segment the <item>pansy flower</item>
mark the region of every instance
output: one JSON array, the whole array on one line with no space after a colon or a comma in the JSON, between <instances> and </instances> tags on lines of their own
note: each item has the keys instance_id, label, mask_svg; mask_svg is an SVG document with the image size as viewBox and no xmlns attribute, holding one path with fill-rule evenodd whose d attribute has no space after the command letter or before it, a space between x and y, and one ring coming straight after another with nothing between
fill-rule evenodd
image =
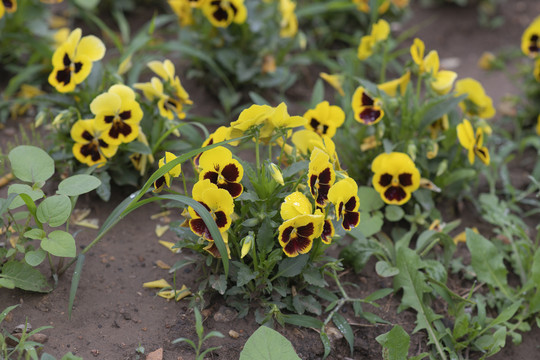
<instances>
[{"instance_id":1,"label":"pansy flower","mask_svg":"<svg viewBox=\"0 0 540 360\"><path fill-rule=\"evenodd\" d=\"M339 181L332 186L328 193L328 199L335 207L336 211L335 211L337 220L342 219L342 225L344 229L348 231L357 226L360 221L360 214L358 211L360 201L357 194L358 190L358 187L355 181L351 178L348 177Z\"/></svg>"},{"instance_id":2,"label":"pansy flower","mask_svg":"<svg viewBox=\"0 0 540 360\"><path fill-rule=\"evenodd\" d=\"M414 38L412 46L411 44L410 51L411 57L414 63L418 66L418 70L421 75L425 70L424 67L424 60L425 46L424 42L420 39L418 38Z\"/></svg>"},{"instance_id":3,"label":"pansy flower","mask_svg":"<svg viewBox=\"0 0 540 360\"><path fill-rule=\"evenodd\" d=\"M181 164L178 164L169 171L163 175L154 182L154 193L160 192L163 188L165 184L170 188L171 183L171 179L180 176L181 172ZM177 158L175 155L169 152L165 152L165 156L159 160L159 168L163 167L165 164L169 163Z\"/></svg>"},{"instance_id":4,"label":"pansy flower","mask_svg":"<svg viewBox=\"0 0 540 360\"><path fill-rule=\"evenodd\" d=\"M289 0L280 0L279 6L279 10L281 14L280 29L280 37L284 38L293 37L297 33L298 29L298 20L296 15L294 11L296 7L296 5L293 1Z\"/></svg>"},{"instance_id":5,"label":"pansy flower","mask_svg":"<svg viewBox=\"0 0 540 360\"><path fill-rule=\"evenodd\" d=\"M270 134L267 134L264 136L261 135L261 139L264 143L268 143L274 134L275 136L276 129L291 129L297 127L306 125L307 121L304 117L300 116L293 116L289 115L286 104L282 102L276 107L275 107L273 112L269 115L266 127L265 125L266 131L270 131ZM293 130L287 131L287 137L289 137Z\"/></svg>"},{"instance_id":6,"label":"pansy flower","mask_svg":"<svg viewBox=\"0 0 540 360\"><path fill-rule=\"evenodd\" d=\"M284 222L278 229L279 233L278 240L283 249L284 253L289 257L295 257L301 254L308 253L312 247L314 239L320 237L322 233L324 224L324 216L320 213L316 215L311 215L307 214L303 215L299 215L291 219Z\"/></svg>"},{"instance_id":7,"label":"pansy flower","mask_svg":"<svg viewBox=\"0 0 540 360\"><path fill-rule=\"evenodd\" d=\"M81 38L82 32L79 27L71 32L66 41L55 50L52 59L53 70L49 76L48 81L58 91L63 93L73 91L77 84L81 83L87 78L91 71L93 62L102 59L105 53L105 47L102 41L98 38L92 35L85 36Z\"/></svg>"},{"instance_id":8,"label":"pansy flower","mask_svg":"<svg viewBox=\"0 0 540 360\"><path fill-rule=\"evenodd\" d=\"M189 26L194 24L192 6L193 1L187 0L168 0L168 4L176 15L181 26Z\"/></svg>"},{"instance_id":9,"label":"pansy flower","mask_svg":"<svg viewBox=\"0 0 540 360\"><path fill-rule=\"evenodd\" d=\"M376 44L387 39L390 32L390 27L387 21L383 19L379 19L373 26L370 34L363 36L361 40L360 44L358 48L357 55L360 60L364 60L370 57L373 53Z\"/></svg>"},{"instance_id":10,"label":"pansy flower","mask_svg":"<svg viewBox=\"0 0 540 360\"><path fill-rule=\"evenodd\" d=\"M368 125L373 125L380 121L384 114L382 107L382 103L380 99L370 96L362 86L359 86L355 91L352 98L352 106L354 113L355 120L363 124Z\"/></svg>"},{"instance_id":11,"label":"pansy flower","mask_svg":"<svg viewBox=\"0 0 540 360\"><path fill-rule=\"evenodd\" d=\"M280 210L280 214L283 220L289 220L299 215L312 214L312 210L313 208L311 203L307 197L302 193L297 191L290 194L286 197L281 205Z\"/></svg>"},{"instance_id":12,"label":"pansy flower","mask_svg":"<svg viewBox=\"0 0 540 360\"><path fill-rule=\"evenodd\" d=\"M530 24L524 32L522 36L521 42L521 46L522 52L526 55L531 57L535 57L539 54L540 50L540 15Z\"/></svg>"},{"instance_id":13,"label":"pansy flower","mask_svg":"<svg viewBox=\"0 0 540 360\"><path fill-rule=\"evenodd\" d=\"M344 77L343 75L335 74L329 74L324 72L320 72L319 76L335 89L342 96L346 95L345 94L343 89Z\"/></svg>"},{"instance_id":14,"label":"pansy flower","mask_svg":"<svg viewBox=\"0 0 540 360\"><path fill-rule=\"evenodd\" d=\"M206 151L200 156L199 162L200 169L199 178L200 181L207 179L218 186L216 187L227 190L234 199L240 196L243 191L243 187L240 183L243 176L243 168L237 160L232 158L232 154L231 151L224 147L220 146Z\"/></svg>"},{"instance_id":15,"label":"pansy flower","mask_svg":"<svg viewBox=\"0 0 540 360\"><path fill-rule=\"evenodd\" d=\"M333 166L329 160L329 156L323 151L317 148L315 148L311 155L308 171L308 180L310 191L318 206L322 207L326 206L328 199L328 191L335 181L335 174Z\"/></svg>"},{"instance_id":16,"label":"pansy flower","mask_svg":"<svg viewBox=\"0 0 540 360\"><path fill-rule=\"evenodd\" d=\"M218 143L226 140L229 139L230 133L230 127L220 126L219 128L214 131L214 133L210 134L206 140L205 140L201 146L201 147L205 147L211 145L215 143ZM193 159L194 165L195 163L196 168L199 168L199 160L202 154L203 153L198 153ZM228 143L231 144L232 146L232 143Z\"/></svg>"},{"instance_id":17,"label":"pansy flower","mask_svg":"<svg viewBox=\"0 0 540 360\"><path fill-rule=\"evenodd\" d=\"M324 101L316 105L315 109L309 109L304 115L304 117L307 121L306 128L311 130L322 136L326 135L331 138L335 135L337 128L341 126L345 119L345 112L338 106L330 105L328 101Z\"/></svg>"},{"instance_id":18,"label":"pansy flower","mask_svg":"<svg viewBox=\"0 0 540 360\"><path fill-rule=\"evenodd\" d=\"M255 127L260 126L261 128L259 133L261 138L266 138L270 137L273 131L273 127L268 120L275 110L276 109L268 105L257 105L255 104L246 109L241 112L237 120L230 123L230 138L234 138L242 136L246 132Z\"/></svg>"},{"instance_id":19,"label":"pansy flower","mask_svg":"<svg viewBox=\"0 0 540 360\"><path fill-rule=\"evenodd\" d=\"M139 133L139 123L143 117L143 113L139 104L136 100L134 91L126 85L113 85L107 92L97 96L90 104L90 108L95 117L96 127L103 132L103 139L111 144L117 145L130 142L136 139Z\"/></svg>"},{"instance_id":20,"label":"pansy flower","mask_svg":"<svg viewBox=\"0 0 540 360\"><path fill-rule=\"evenodd\" d=\"M234 211L234 201L230 194L225 190L219 188L208 180L198 181L193 187L192 192L193 199L197 201L207 209L215 221L217 226L221 233L225 232L230 228L231 222L231 216ZM189 226L192 231L199 236L209 241L214 241L214 240L206 224L197 212L192 207L188 207L188 211L191 218L189 221Z\"/></svg>"},{"instance_id":21,"label":"pansy flower","mask_svg":"<svg viewBox=\"0 0 540 360\"><path fill-rule=\"evenodd\" d=\"M371 168L374 173L372 181L376 191L379 192L383 201L388 204L402 205L410 199L412 192L418 189L420 182L420 174L414 163L407 154L398 152L384 153L377 156L374 160Z\"/></svg>"},{"instance_id":22,"label":"pansy flower","mask_svg":"<svg viewBox=\"0 0 540 360\"><path fill-rule=\"evenodd\" d=\"M467 114L470 116L477 116L484 119L489 119L495 115L495 109L491 98L486 94L482 85L477 81L471 78L465 78L457 81L455 87L456 96L467 94L467 97L459 103L460 108Z\"/></svg>"},{"instance_id":23,"label":"pansy flower","mask_svg":"<svg viewBox=\"0 0 540 360\"><path fill-rule=\"evenodd\" d=\"M431 74L431 82L430 84L432 89L439 94L444 94L448 93L451 89L454 82L457 77L457 73L447 70L439 70L440 65L439 56L436 50L431 50L428 54L424 60L424 66L426 72Z\"/></svg>"},{"instance_id":24,"label":"pansy flower","mask_svg":"<svg viewBox=\"0 0 540 360\"><path fill-rule=\"evenodd\" d=\"M79 120L73 124L70 134L75 143L73 146L72 151L75 158L82 163L92 166L98 164L98 168L106 164L107 159L115 155L118 146L108 143L96 128L94 119L90 119L88 120Z\"/></svg>"},{"instance_id":25,"label":"pansy flower","mask_svg":"<svg viewBox=\"0 0 540 360\"><path fill-rule=\"evenodd\" d=\"M326 136L322 136L315 132L310 130L304 129L305 130L300 130L293 133L291 140L297 151L304 157L309 155L313 152L315 148L322 150L330 156L330 160L335 166L339 166L339 161L338 156L336 150L335 144L330 137Z\"/></svg>"},{"instance_id":26,"label":"pansy flower","mask_svg":"<svg viewBox=\"0 0 540 360\"><path fill-rule=\"evenodd\" d=\"M464 119L462 123L458 124L456 129L459 142L464 148L468 150L468 159L470 163L474 165L475 155L479 157L479 158L484 164L489 165L490 161L490 157L488 149L483 145L484 133L483 129L480 127L477 129L476 134L469 120Z\"/></svg>"},{"instance_id":27,"label":"pansy flower","mask_svg":"<svg viewBox=\"0 0 540 360\"><path fill-rule=\"evenodd\" d=\"M204 14L211 23L213 25L217 27L227 27L232 23L243 24L247 17L247 9L244 4L244 0L208 0L203 3L201 8Z\"/></svg>"},{"instance_id":28,"label":"pansy flower","mask_svg":"<svg viewBox=\"0 0 540 360\"><path fill-rule=\"evenodd\" d=\"M357 6L358 10L359 10L365 13L370 13L370 0L353 0L353 1ZM378 13L381 14L385 13L389 8L390 4L390 0L384 0L380 5L378 8Z\"/></svg>"},{"instance_id":29,"label":"pansy flower","mask_svg":"<svg viewBox=\"0 0 540 360\"><path fill-rule=\"evenodd\" d=\"M1 1L0 2L0 19L4 16L5 12L12 13L14 13L17 9L17 0L3 0Z\"/></svg>"}]
</instances>

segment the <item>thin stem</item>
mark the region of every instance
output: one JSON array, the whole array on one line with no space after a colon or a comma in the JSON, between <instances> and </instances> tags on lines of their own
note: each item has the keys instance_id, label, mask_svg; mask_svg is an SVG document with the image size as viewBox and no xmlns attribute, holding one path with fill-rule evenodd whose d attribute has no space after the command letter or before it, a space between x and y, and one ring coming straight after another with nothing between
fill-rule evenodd
<instances>
[{"instance_id":1,"label":"thin stem","mask_svg":"<svg viewBox=\"0 0 540 360\"><path fill-rule=\"evenodd\" d=\"M259 131L256 131L255 138L255 147L256 163L256 167L258 171L260 168L260 164L259 145Z\"/></svg>"}]
</instances>

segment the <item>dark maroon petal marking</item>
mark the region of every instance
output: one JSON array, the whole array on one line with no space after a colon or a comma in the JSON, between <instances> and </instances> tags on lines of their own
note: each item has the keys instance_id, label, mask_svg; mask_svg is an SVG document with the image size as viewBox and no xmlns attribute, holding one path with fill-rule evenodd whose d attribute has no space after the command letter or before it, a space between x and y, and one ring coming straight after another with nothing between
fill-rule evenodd
<instances>
[{"instance_id":1,"label":"dark maroon petal marking","mask_svg":"<svg viewBox=\"0 0 540 360\"><path fill-rule=\"evenodd\" d=\"M359 118L363 120L365 124L369 124L373 123L378 120L381 114L380 110L375 110L372 108L366 108L359 114Z\"/></svg>"},{"instance_id":2,"label":"dark maroon petal marking","mask_svg":"<svg viewBox=\"0 0 540 360\"><path fill-rule=\"evenodd\" d=\"M100 140L99 138L98 143L101 148L108 148L109 146L109 144L108 144L104 141L101 139Z\"/></svg>"},{"instance_id":3,"label":"dark maroon petal marking","mask_svg":"<svg viewBox=\"0 0 540 360\"><path fill-rule=\"evenodd\" d=\"M284 250L287 254L294 255L298 252L302 251L309 247L311 243L311 239L299 236L291 239L287 244L284 249Z\"/></svg>"},{"instance_id":4,"label":"dark maroon petal marking","mask_svg":"<svg viewBox=\"0 0 540 360\"><path fill-rule=\"evenodd\" d=\"M532 36L531 34L530 40L529 51L535 53L533 52L537 52L540 50L538 45L539 35L537 34L533 34Z\"/></svg>"},{"instance_id":5,"label":"dark maroon petal marking","mask_svg":"<svg viewBox=\"0 0 540 360\"><path fill-rule=\"evenodd\" d=\"M119 114L120 119L125 120L130 119L131 117L131 112L132 111L128 110L126 111L125 111Z\"/></svg>"},{"instance_id":6,"label":"dark maroon petal marking","mask_svg":"<svg viewBox=\"0 0 540 360\"><path fill-rule=\"evenodd\" d=\"M158 189L162 188L166 181L164 176L162 176L156 180L154 184L154 186L157 190Z\"/></svg>"},{"instance_id":7,"label":"dark maroon petal marking","mask_svg":"<svg viewBox=\"0 0 540 360\"><path fill-rule=\"evenodd\" d=\"M327 125L323 125L323 127L322 134L325 135L327 133L329 126Z\"/></svg>"},{"instance_id":8,"label":"dark maroon petal marking","mask_svg":"<svg viewBox=\"0 0 540 360\"><path fill-rule=\"evenodd\" d=\"M233 165L232 163L227 165L222 169L221 174L225 179L226 181L231 182L236 182L240 180L239 177L240 173L238 168L234 163Z\"/></svg>"},{"instance_id":9,"label":"dark maroon petal marking","mask_svg":"<svg viewBox=\"0 0 540 360\"><path fill-rule=\"evenodd\" d=\"M73 65L75 65L74 68L74 72L77 73L82 69L83 64L81 62L77 62Z\"/></svg>"},{"instance_id":10,"label":"dark maroon petal marking","mask_svg":"<svg viewBox=\"0 0 540 360\"><path fill-rule=\"evenodd\" d=\"M398 177L400 185L405 186L411 186L412 184L412 174L408 173L403 173L398 176Z\"/></svg>"},{"instance_id":11,"label":"dark maroon petal marking","mask_svg":"<svg viewBox=\"0 0 540 360\"><path fill-rule=\"evenodd\" d=\"M290 237L291 234L294 229L294 227L292 226L290 226L283 230L281 237L281 240L283 243L287 243L291 240Z\"/></svg>"},{"instance_id":12,"label":"dark maroon petal marking","mask_svg":"<svg viewBox=\"0 0 540 360\"><path fill-rule=\"evenodd\" d=\"M338 219L341 215L343 211L344 202L340 202L338 206L337 214L336 215Z\"/></svg>"},{"instance_id":13,"label":"dark maroon petal marking","mask_svg":"<svg viewBox=\"0 0 540 360\"><path fill-rule=\"evenodd\" d=\"M316 131L320 123L317 119L313 118L310 121L310 126Z\"/></svg>"},{"instance_id":14,"label":"dark maroon petal marking","mask_svg":"<svg viewBox=\"0 0 540 360\"><path fill-rule=\"evenodd\" d=\"M207 239L212 240L213 240L209 231L206 225L202 219L200 218L196 218L198 219L191 219L189 222L190 227L193 232L198 235Z\"/></svg>"},{"instance_id":15,"label":"dark maroon petal marking","mask_svg":"<svg viewBox=\"0 0 540 360\"><path fill-rule=\"evenodd\" d=\"M319 175L319 183L328 184L330 183L332 177L331 176L332 174L330 168L325 168Z\"/></svg>"},{"instance_id":16,"label":"dark maroon petal marking","mask_svg":"<svg viewBox=\"0 0 540 360\"><path fill-rule=\"evenodd\" d=\"M6 9L7 9L11 10L14 6L14 1L10 0L4 0L2 1Z\"/></svg>"},{"instance_id":17,"label":"dark maroon petal marking","mask_svg":"<svg viewBox=\"0 0 540 360\"><path fill-rule=\"evenodd\" d=\"M218 211L214 213L215 217L215 221L218 228L222 228L226 226L228 222L226 214L222 211Z\"/></svg>"},{"instance_id":18,"label":"dark maroon petal marking","mask_svg":"<svg viewBox=\"0 0 540 360\"><path fill-rule=\"evenodd\" d=\"M228 18L228 13L223 8L218 5L218 7L214 13L213 12L213 17L218 21L226 21Z\"/></svg>"},{"instance_id":19,"label":"dark maroon petal marking","mask_svg":"<svg viewBox=\"0 0 540 360\"><path fill-rule=\"evenodd\" d=\"M205 173L204 172L203 179L209 179L211 183L217 184L218 180L219 173L213 171L209 171Z\"/></svg>"},{"instance_id":20,"label":"dark maroon petal marking","mask_svg":"<svg viewBox=\"0 0 540 360\"><path fill-rule=\"evenodd\" d=\"M109 135L111 138L118 139L120 135L128 136L132 131L131 126L125 123L121 122L114 122L110 130L109 131Z\"/></svg>"},{"instance_id":21,"label":"dark maroon petal marking","mask_svg":"<svg viewBox=\"0 0 540 360\"><path fill-rule=\"evenodd\" d=\"M485 158L487 157L487 153L484 149L480 148L475 148L475 150L478 154L479 153Z\"/></svg>"},{"instance_id":22,"label":"dark maroon petal marking","mask_svg":"<svg viewBox=\"0 0 540 360\"><path fill-rule=\"evenodd\" d=\"M108 124L113 122L114 118L114 116L112 115L106 115L108 116L104 116L104 121Z\"/></svg>"},{"instance_id":23,"label":"dark maroon petal marking","mask_svg":"<svg viewBox=\"0 0 540 360\"><path fill-rule=\"evenodd\" d=\"M71 59L70 59L68 54L66 53L65 52L63 59L63 64L65 67L69 67L71 64Z\"/></svg>"},{"instance_id":24,"label":"dark maroon petal marking","mask_svg":"<svg viewBox=\"0 0 540 360\"><path fill-rule=\"evenodd\" d=\"M329 243L332 241L333 226L330 220L325 220L323 228L323 233L322 231L321 237L324 242L328 244Z\"/></svg>"},{"instance_id":25,"label":"dark maroon petal marking","mask_svg":"<svg viewBox=\"0 0 540 360\"><path fill-rule=\"evenodd\" d=\"M382 175L381 176L379 180L379 185L385 187L391 184L393 176L387 173L386 173Z\"/></svg>"},{"instance_id":26,"label":"dark maroon petal marking","mask_svg":"<svg viewBox=\"0 0 540 360\"><path fill-rule=\"evenodd\" d=\"M324 207L327 201L328 197L328 192L330 188L330 185L319 183L318 195L316 201L319 205Z\"/></svg>"},{"instance_id":27,"label":"dark maroon petal marking","mask_svg":"<svg viewBox=\"0 0 540 360\"><path fill-rule=\"evenodd\" d=\"M237 10L236 6L232 3L229 3L229 5L231 8L234 14L235 15L236 15L238 10Z\"/></svg>"},{"instance_id":28,"label":"dark maroon petal marking","mask_svg":"<svg viewBox=\"0 0 540 360\"><path fill-rule=\"evenodd\" d=\"M385 198L389 200L390 201L398 201L398 202L404 199L407 195L405 191L399 186L390 186L384 193Z\"/></svg>"},{"instance_id":29,"label":"dark maroon petal marking","mask_svg":"<svg viewBox=\"0 0 540 360\"><path fill-rule=\"evenodd\" d=\"M83 145L80 150L81 154L86 157L90 157L94 162L99 160L101 157L98 147L94 142Z\"/></svg>"},{"instance_id":30,"label":"dark maroon petal marking","mask_svg":"<svg viewBox=\"0 0 540 360\"><path fill-rule=\"evenodd\" d=\"M300 236L305 237L309 237L313 235L314 231L314 227L313 223L308 223L307 225L301 226L297 228L297 234Z\"/></svg>"},{"instance_id":31,"label":"dark maroon petal marking","mask_svg":"<svg viewBox=\"0 0 540 360\"><path fill-rule=\"evenodd\" d=\"M347 202L345 205L346 212L347 211L355 211L355 208L357 204L356 198L353 195Z\"/></svg>"},{"instance_id":32,"label":"dark maroon petal marking","mask_svg":"<svg viewBox=\"0 0 540 360\"><path fill-rule=\"evenodd\" d=\"M236 198L241 195L243 191L243 186L239 183L231 182L227 182L222 184L218 184L218 188L221 188L227 190L232 197Z\"/></svg>"},{"instance_id":33,"label":"dark maroon petal marking","mask_svg":"<svg viewBox=\"0 0 540 360\"><path fill-rule=\"evenodd\" d=\"M357 212L346 212L344 215L342 225L345 230L349 230L355 227L359 224L360 220L360 214Z\"/></svg>"},{"instance_id":34,"label":"dark maroon petal marking","mask_svg":"<svg viewBox=\"0 0 540 360\"><path fill-rule=\"evenodd\" d=\"M92 141L94 138L92 134L88 131L85 130L81 136L82 136L82 138L88 141Z\"/></svg>"},{"instance_id":35,"label":"dark maroon petal marking","mask_svg":"<svg viewBox=\"0 0 540 360\"><path fill-rule=\"evenodd\" d=\"M199 201L200 204L209 212L211 211L210 207L206 204L203 202Z\"/></svg>"},{"instance_id":36,"label":"dark maroon petal marking","mask_svg":"<svg viewBox=\"0 0 540 360\"><path fill-rule=\"evenodd\" d=\"M317 180L317 176L316 175L312 175L310 178L309 183L311 194L314 196L316 196L317 192L317 188L316 190L315 185Z\"/></svg>"},{"instance_id":37,"label":"dark maroon petal marking","mask_svg":"<svg viewBox=\"0 0 540 360\"><path fill-rule=\"evenodd\" d=\"M362 102L362 106L372 106L374 104L374 100L364 92L363 91L361 102Z\"/></svg>"},{"instance_id":38,"label":"dark maroon petal marking","mask_svg":"<svg viewBox=\"0 0 540 360\"><path fill-rule=\"evenodd\" d=\"M58 70L55 77L58 82L64 84L64 86L70 83L71 79L71 71L69 67L67 67L61 70Z\"/></svg>"}]
</instances>

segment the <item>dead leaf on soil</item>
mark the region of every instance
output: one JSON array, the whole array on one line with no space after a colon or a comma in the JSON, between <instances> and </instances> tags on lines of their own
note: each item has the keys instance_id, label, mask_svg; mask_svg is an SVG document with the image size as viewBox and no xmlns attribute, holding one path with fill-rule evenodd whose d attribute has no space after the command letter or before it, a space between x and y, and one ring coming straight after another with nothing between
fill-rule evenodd
<instances>
[{"instance_id":1,"label":"dead leaf on soil","mask_svg":"<svg viewBox=\"0 0 540 360\"><path fill-rule=\"evenodd\" d=\"M76 225L93 229L98 229L99 227L99 220L96 218L87 218L91 211L91 209L75 209L72 214L71 217L71 222Z\"/></svg>"},{"instance_id":2,"label":"dead leaf on soil","mask_svg":"<svg viewBox=\"0 0 540 360\"><path fill-rule=\"evenodd\" d=\"M0 187L2 187L8 184L13 178L14 177L12 173L8 173L0 178Z\"/></svg>"},{"instance_id":3,"label":"dead leaf on soil","mask_svg":"<svg viewBox=\"0 0 540 360\"><path fill-rule=\"evenodd\" d=\"M157 266L162 269L167 270L171 268L172 267L161 260L157 260L156 262L156 266Z\"/></svg>"},{"instance_id":4,"label":"dead leaf on soil","mask_svg":"<svg viewBox=\"0 0 540 360\"><path fill-rule=\"evenodd\" d=\"M175 245L175 243L166 241L159 240L159 243L167 248L172 252L175 253L175 254L180 252L180 249L178 248L173 248Z\"/></svg>"},{"instance_id":5,"label":"dead leaf on soil","mask_svg":"<svg viewBox=\"0 0 540 360\"><path fill-rule=\"evenodd\" d=\"M161 218L166 217L171 214L170 210L168 210L153 215L149 218L153 220Z\"/></svg>"},{"instance_id":6,"label":"dead leaf on soil","mask_svg":"<svg viewBox=\"0 0 540 360\"><path fill-rule=\"evenodd\" d=\"M171 286L164 278L157 280L143 283L143 287L146 288L162 288L171 287Z\"/></svg>"},{"instance_id":7,"label":"dead leaf on soil","mask_svg":"<svg viewBox=\"0 0 540 360\"><path fill-rule=\"evenodd\" d=\"M234 338L235 339L239 338L240 336L240 334L234 330L230 329L228 333L230 337Z\"/></svg>"},{"instance_id":8,"label":"dead leaf on soil","mask_svg":"<svg viewBox=\"0 0 540 360\"><path fill-rule=\"evenodd\" d=\"M169 225L161 225L157 224L155 230L156 235L158 238L162 236L163 236L164 233L169 229Z\"/></svg>"}]
</instances>

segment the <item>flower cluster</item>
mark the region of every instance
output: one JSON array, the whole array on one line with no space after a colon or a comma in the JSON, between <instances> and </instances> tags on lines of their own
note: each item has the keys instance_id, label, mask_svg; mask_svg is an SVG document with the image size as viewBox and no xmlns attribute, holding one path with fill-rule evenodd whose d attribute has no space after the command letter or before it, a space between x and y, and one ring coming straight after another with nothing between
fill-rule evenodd
<instances>
[{"instance_id":1,"label":"flower cluster","mask_svg":"<svg viewBox=\"0 0 540 360\"><path fill-rule=\"evenodd\" d=\"M178 17L182 26L193 25L193 9L199 9L213 26L218 27L227 27L233 23L241 24L247 19L247 9L244 3L244 0L167 0L172 9Z\"/></svg>"}]
</instances>

